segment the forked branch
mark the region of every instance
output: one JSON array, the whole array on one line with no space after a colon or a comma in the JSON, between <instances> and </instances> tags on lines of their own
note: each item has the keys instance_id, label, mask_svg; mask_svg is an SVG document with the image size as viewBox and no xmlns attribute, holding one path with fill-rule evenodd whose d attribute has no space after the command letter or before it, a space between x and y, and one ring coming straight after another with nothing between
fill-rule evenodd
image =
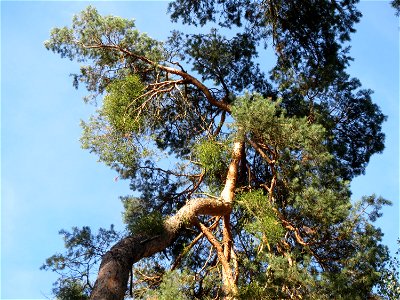
<instances>
[{"instance_id":1,"label":"forked branch","mask_svg":"<svg viewBox=\"0 0 400 300\"><path fill-rule=\"evenodd\" d=\"M140 235L126 237L115 245L103 256L96 282L92 291L90 299L95 300L122 300L125 294L129 277L129 273L133 264L143 258L152 256L154 254L163 250L172 244L184 227L195 225L200 226L201 231L208 237L209 230L207 227L199 225L198 215L221 216L229 215L231 213L234 194L238 173L238 166L241 159L243 145L245 144L241 141L234 142L231 162L229 167L224 189L219 199L211 198L196 198L192 199L175 214L167 219L164 223L164 230L163 234L154 236ZM226 272L231 286L229 293L235 293L235 280L232 276L232 273L229 268L230 272ZM225 258L222 247L220 244L218 250Z\"/></svg>"}]
</instances>

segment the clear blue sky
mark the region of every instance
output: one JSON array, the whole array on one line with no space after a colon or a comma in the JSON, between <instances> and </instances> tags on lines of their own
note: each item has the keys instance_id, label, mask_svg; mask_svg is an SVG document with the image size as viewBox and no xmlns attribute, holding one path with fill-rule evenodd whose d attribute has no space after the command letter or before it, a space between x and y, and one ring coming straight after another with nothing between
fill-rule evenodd
<instances>
[{"instance_id":1,"label":"clear blue sky","mask_svg":"<svg viewBox=\"0 0 400 300\"><path fill-rule=\"evenodd\" d=\"M47 39L51 28L70 24L72 16L91 4L97 7L101 13L136 19L138 28L155 38L164 39L175 24L171 24L166 14L166 2L137 2L133 1L115 2L82 2L78 1L62 2L27 2L1 1L1 286L0 299L41 299L50 298L51 285L55 278L52 273L38 270L46 258L63 249L63 242L58 234L59 229L69 229L73 226L107 227L112 223L122 229L121 216L122 207L118 197L129 193L128 182L114 181L115 173L96 161L96 157L80 148L80 119L85 119L94 109L81 101L84 90L75 90L68 75L78 71L78 65L45 50L42 42ZM373 157L365 175L354 180L352 187L355 199L365 195L375 193L393 201L395 205L384 210L384 216L378 223L386 235L384 241L392 250L396 250L396 239L399 234L399 23L387 1L362 1L360 5L364 15L353 38L351 54L355 59L350 69L352 76L359 78L365 87L375 90L374 99L389 118L384 127L387 137L385 153Z\"/></svg>"}]
</instances>

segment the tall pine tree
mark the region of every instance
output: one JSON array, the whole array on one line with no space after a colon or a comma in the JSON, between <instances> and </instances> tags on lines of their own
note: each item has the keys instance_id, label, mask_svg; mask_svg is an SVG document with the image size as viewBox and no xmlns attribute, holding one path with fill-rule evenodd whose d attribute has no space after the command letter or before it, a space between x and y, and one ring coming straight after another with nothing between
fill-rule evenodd
<instances>
[{"instance_id":1,"label":"tall pine tree","mask_svg":"<svg viewBox=\"0 0 400 300\"><path fill-rule=\"evenodd\" d=\"M192 34L174 31L166 42L157 41L136 29L134 21L112 16L101 16L94 7L89 7L74 18L71 27L55 28L45 45L47 49L84 64L74 78L74 85L84 85L89 93L85 100L98 104L98 111L83 124L82 145L129 182L132 190L141 196L122 196L127 234L117 234L112 228L93 235L89 228L76 229L71 233L64 231L67 253L50 257L42 267L62 273L54 292L62 299L118 299L130 295L136 298L174 299L370 299L380 282L388 255L387 248L381 244L382 232L371 224L381 215L380 210L388 201L374 195L367 196L356 203L351 202L349 184L353 177L363 173L371 156L384 149L384 135L381 130L385 117L371 98L371 91L362 88L360 81L348 75L350 36L361 16L354 0L329 1L235 0L208 1L177 0L168 6L173 21L202 28L201 33ZM261 62L268 53L274 52L275 64L269 71ZM96 282L91 282L90 270L101 260ZM114 246L105 253L106 248L114 242Z\"/></svg>"}]
</instances>

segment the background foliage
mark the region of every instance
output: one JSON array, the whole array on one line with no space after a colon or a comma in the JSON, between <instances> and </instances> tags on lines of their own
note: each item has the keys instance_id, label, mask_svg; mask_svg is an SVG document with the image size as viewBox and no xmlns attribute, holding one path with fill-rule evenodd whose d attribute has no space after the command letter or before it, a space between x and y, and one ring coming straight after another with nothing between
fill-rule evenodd
<instances>
[{"instance_id":1,"label":"background foliage","mask_svg":"<svg viewBox=\"0 0 400 300\"><path fill-rule=\"evenodd\" d=\"M243 297L274 298L298 298L305 295L363 298L372 296L374 286L387 283L382 276L388 256L386 247L380 244L382 232L371 224L380 214L381 206L391 202L371 195L353 206L350 201L349 180L363 173L371 155L383 151L384 135L381 130L385 117L371 99L371 91L361 88L360 82L346 73L350 60L347 43L361 15L354 6L356 1L307 3L300 6L294 2L271 1L259 7L255 2L244 1L205 2L201 5L186 1L175 1L170 6L173 20L182 19L183 23L202 25L212 22L222 28L239 30L229 39L213 28L209 33L191 35L174 32L165 45L139 33L134 27L134 22L112 17L101 17L92 6L74 18L72 28L54 29L46 47L62 56L92 64L75 77L75 83L85 83L92 100L106 92L99 114L84 125L83 145L120 173L120 177L131 180L131 188L142 193L133 207L125 197L125 217L132 233L147 231L156 234L162 218L174 212L195 194L215 194L224 183L230 143L235 136L243 135L247 144L241 166L237 191L241 194L232 219L235 247L241 263L239 284ZM218 285L211 286L206 283L216 266L216 255L206 243L200 242L183 261L180 252L198 234L187 228L177 242L161 256L150 260L147 267L156 271L156 276L139 275L136 279L153 289L157 288L161 296L184 293L169 284L171 275L163 265L170 256L178 262L185 278L196 277L193 298L217 297L220 292ZM273 47L277 60L268 79L254 61L260 45ZM176 58L187 62L204 82L213 81L212 87L205 93L204 84L194 80ZM174 159L178 158L182 161L174 168L162 168L164 150ZM232 116L225 125L226 113ZM251 282L253 289L244 288Z\"/></svg>"}]
</instances>

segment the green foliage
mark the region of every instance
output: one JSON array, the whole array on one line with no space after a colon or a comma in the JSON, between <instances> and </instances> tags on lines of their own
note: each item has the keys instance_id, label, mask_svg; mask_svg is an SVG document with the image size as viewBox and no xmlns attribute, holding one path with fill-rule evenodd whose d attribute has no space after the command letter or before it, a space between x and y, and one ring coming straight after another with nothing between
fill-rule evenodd
<instances>
[{"instance_id":1,"label":"green foliage","mask_svg":"<svg viewBox=\"0 0 400 300\"><path fill-rule=\"evenodd\" d=\"M351 59L347 54L347 49L342 47L343 43L350 40L350 34L355 31L354 24L359 21L361 14L355 6L358 0L333 2L326 0L316 2L300 0L292 1L281 0L264 2L243 0L207 1L200 3L194 3L189 0L178 0L170 3L171 17L176 21L180 19L187 24L203 25L217 23L219 27L240 30L246 35L250 37L248 42L240 47L245 49L249 48L248 44L255 45L259 43L273 47L278 59L273 71L275 81L282 86L300 86L302 90L312 87L322 89L334 79L338 71L343 70ZM251 73L247 69L247 74Z\"/></svg>"},{"instance_id":2,"label":"green foliage","mask_svg":"<svg viewBox=\"0 0 400 300\"><path fill-rule=\"evenodd\" d=\"M140 108L143 104L143 98L139 97L143 94L143 87L138 76L128 76L123 79L117 80L111 83L107 88L107 94L104 98L103 106L100 113L106 117L112 127L121 132L128 135L132 132L138 132L143 125L143 121L140 112Z\"/></svg>"},{"instance_id":3,"label":"green foliage","mask_svg":"<svg viewBox=\"0 0 400 300\"><path fill-rule=\"evenodd\" d=\"M218 141L214 139L205 139L199 141L194 147L193 152L195 157L198 161L201 166L206 170L207 177L207 181L208 185L212 188L220 185L221 182L225 179L227 172L227 167L229 163L229 144L225 141Z\"/></svg>"},{"instance_id":4,"label":"green foliage","mask_svg":"<svg viewBox=\"0 0 400 300\"><path fill-rule=\"evenodd\" d=\"M263 193L262 189L257 191L255 191L239 194L236 201L239 205L250 216L250 221L244 225L245 230L257 237L260 241L264 242L266 237L266 242L272 245L280 241L283 237L285 232L280 221L277 217L274 209L267 196Z\"/></svg>"},{"instance_id":5,"label":"green foliage","mask_svg":"<svg viewBox=\"0 0 400 300\"><path fill-rule=\"evenodd\" d=\"M123 219L125 224L127 224L127 227L131 234L139 234L151 236L163 234L164 229L163 223L164 221L162 214L158 211L153 211L149 212L143 204L143 202L139 199L131 197L123 197L122 200L124 208Z\"/></svg>"},{"instance_id":6,"label":"green foliage","mask_svg":"<svg viewBox=\"0 0 400 300\"><path fill-rule=\"evenodd\" d=\"M53 289L53 293L56 297L57 300L84 300L89 299L88 291L85 288L84 284L78 281L67 279L66 279L61 282L60 281L60 286L56 287Z\"/></svg>"},{"instance_id":7,"label":"green foliage","mask_svg":"<svg viewBox=\"0 0 400 300\"><path fill-rule=\"evenodd\" d=\"M109 124L109 121L100 115L97 117L91 117L88 123L81 120L81 126L83 130L82 136L80 140L83 149L87 149L99 156L99 160L103 162L107 165L117 170L123 178L129 177L129 173L135 172L138 162L143 152L133 138L112 128Z\"/></svg>"},{"instance_id":8,"label":"green foliage","mask_svg":"<svg viewBox=\"0 0 400 300\"><path fill-rule=\"evenodd\" d=\"M123 197L124 219L130 234L153 236L163 234L163 220L183 206L194 195L222 191L231 157L232 140L239 132L244 135L245 148L238 166L235 209L231 215L232 241L239 260L239 290L242 299L367 299L373 296L374 287L379 284L384 297L398 297L398 273L389 265L387 249L381 244L382 232L371 223L381 216L381 208L390 202L373 194L352 205L349 180L363 172L372 154L383 151L384 134L380 130L385 117L371 99L372 91L361 89L361 82L345 73L349 61L347 43L361 15L355 6L357 1L317 1L177 0L169 5L172 19L203 26L211 22L214 26L207 34L205 27L196 34L174 32L166 44L157 41L136 30L134 21L111 16L101 16L94 7L89 7L73 18L72 26L54 29L45 47L65 57L86 63L74 77L74 85L85 84L89 94L88 99L104 96L99 109L87 122L83 122L82 146L98 155L100 160L118 171L121 178L129 179L132 190L139 192L139 197ZM134 268L135 296L163 299L214 299L221 296L219 258L204 237L193 246L189 243L199 234L196 230L184 228L172 249L149 259L146 264ZM64 231L67 253L53 255L42 267L62 274L55 292L59 297L71 299L86 295L92 286L87 270L97 265L102 253L118 235L111 229L94 236L87 227L69 233ZM276 63L268 70L261 70L255 59L268 47L276 53ZM165 272L170 261L167 254L180 261L173 272ZM194 74L187 73L181 62L189 64ZM221 227L212 229L217 239L221 237ZM200 216L201 221L209 226L208 216ZM180 165L171 167L171 161L177 161Z\"/></svg>"},{"instance_id":9,"label":"green foliage","mask_svg":"<svg viewBox=\"0 0 400 300\"><path fill-rule=\"evenodd\" d=\"M162 234L164 230L163 223L163 217L161 213L159 212L151 212L151 213L143 215L139 218L133 222L132 220L128 225L128 228L132 234L158 235Z\"/></svg>"},{"instance_id":10,"label":"green foliage","mask_svg":"<svg viewBox=\"0 0 400 300\"><path fill-rule=\"evenodd\" d=\"M260 69L258 64L253 61L257 54L256 46L251 35L238 33L234 37L230 38L224 36L218 33L217 29L211 29L210 33L206 34L200 34L186 35L186 38L177 34L170 39L169 43L186 43L185 50L182 56L186 56L193 65L193 69L201 75L203 80L212 80L216 85L225 84L238 92L248 89L256 90L260 92L266 91L269 87L265 80L263 72ZM212 68L213 72L209 71Z\"/></svg>"},{"instance_id":11,"label":"green foliage","mask_svg":"<svg viewBox=\"0 0 400 300\"><path fill-rule=\"evenodd\" d=\"M94 60L100 65L108 65L115 64L120 57L112 54L118 54L111 51L104 51L97 47L86 47L92 45L98 45L99 42L111 41L114 45L123 45L134 51L140 55L144 55L157 61L162 57L161 43L136 30L134 21L115 16L101 16L95 7L89 6L78 15L74 15L71 28L66 27L53 29L50 34L50 39L45 42L45 47L49 50L59 53L63 57L67 57L71 59L77 58L81 61L88 59Z\"/></svg>"},{"instance_id":12,"label":"green foliage","mask_svg":"<svg viewBox=\"0 0 400 300\"><path fill-rule=\"evenodd\" d=\"M380 213L382 205L391 203L377 196L371 196L369 197L364 197L352 207L346 219L335 226L338 234L338 241L337 245L343 254L343 258L340 261L340 266L335 267L336 272L326 272L322 273L322 279L318 285L321 293L338 295L342 299L349 297L352 299L364 299L370 296L373 287L379 284L382 272L385 272L385 263L388 259L388 248L380 243L383 235L379 228L375 228L371 223Z\"/></svg>"},{"instance_id":13,"label":"green foliage","mask_svg":"<svg viewBox=\"0 0 400 300\"><path fill-rule=\"evenodd\" d=\"M90 65L82 66L80 74L74 74L74 86L78 87L79 83L83 83L91 94L84 98L87 101L92 100L104 92L112 79L117 78L123 79L127 75L131 74L130 69L125 67L125 55L117 51L113 51L112 47L105 49L102 45L110 43L114 46L124 47L127 51L131 51L139 55L142 55L157 62L164 58L165 52L161 43L138 31L135 27L135 21L113 16L101 16L95 7L90 6L79 14L74 16L71 27L55 28L51 31L49 40L45 41L45 48L70 59L75 59L81 62L90 62ZM137 66L139 71L146 66ZM142 77L141 79L146 82L146 78ZM134 62L129 61L128 65Z\"/></svg>"},{"instance_id":14,"label":"green foliage","mask_svg":"<svg viewBox=\"0 0 400 300\"><path fill-rule=\"evenodd\" d=\"M381 273L381 281L378 287L380 295L384 297L384 299L400 299L400 263L399 259L400 251L400 239L397 240L398 247L399 247L394 256L389 259L386 263L385 268Z\"/></svg>"},{"instance_id":15,"label":"green foliage","mask_svg":"<svg viewBox=\"0 0 400 300\"><path fill-rule=\"evenodd\" d=\"M328 187L321 187L321 183L319 180L315 180L311 186L305 186L299 187L298 185L300 181L294 180L288 202L292 204L294 209L304 212L304 216L312 219L315 218L320 226L328 226L342 222L348 216L351 205L348 195L349 195L349 189L348 185L344 184L341 186L338 184L342 190L338 190Z\"/></svg>"},{"instance_id":16,"label":"green foliage","mask_svg":"<svg viewBox=\"0 0 400 300\"><path fill-rule=\"evenodd\" d=\"M295 263L291 266L288 262L287 258L268 254L259 255L258 262L262 262L267 264L267 268L261 267L256 268L256 272L249 283L241 285L240 292L240 298L243 299L320 299L331 299L326 295L318 291L317 284L318 280L310 271L310 260L307 256L301 263ZM295 256L292 260L295 261Z\"/></svg>"},{"instance_id":17,"label":"green foliage","mask_svg":"<svg viewBox=\"0 0 400 300\"><path fill-rule=\"evenodd\" d=\"M331 157L323 147L322 143L325 132L323 126L316 124L310 124L305 117L301 118L285 116L285 112L280 106L280 102L275 102L270 99L266 99L260 94L247 95L238 99L232 110L232 114L239 127L251 136L258 138L278 151L287 150L297 150L302 151L302 155L312 156L313 159L325 160Z\"/></svg>"},{"instance_id":18,"label":"green foliage","mask_svg":"<svg viewBox=\"0 0 400 300\"><path fill-rule=\"evenodd\" d=\"M183 272L177 271L171 271L165 273L162 278L162 281L157 290L152 290L147 293L144 298L149 299L169 300L172 299L181 300L192 299L187 295L190 294L190 288L192 288L194 282L184 270Z\"/></svg>"},{"instance_id":19,"label":"green foliage","mask_svg":"<svg viewBox=\"0 0 400 300\"><path fill-rule=\"evenodd\" d=\"M115 231L112 224L109 229L100 228L97 234L94 235L89 227L73 227L71 232L62 229L59 233L63 236L66 252L62 254L58 253L46 259L45 263L41 266L40 270L50 270L60 275L58 279L53 285L53 294L60 300L88 299L93 284L91 276L94 270L109 247L121 238L121 234Z\"/></svg>"}]
</instances>

